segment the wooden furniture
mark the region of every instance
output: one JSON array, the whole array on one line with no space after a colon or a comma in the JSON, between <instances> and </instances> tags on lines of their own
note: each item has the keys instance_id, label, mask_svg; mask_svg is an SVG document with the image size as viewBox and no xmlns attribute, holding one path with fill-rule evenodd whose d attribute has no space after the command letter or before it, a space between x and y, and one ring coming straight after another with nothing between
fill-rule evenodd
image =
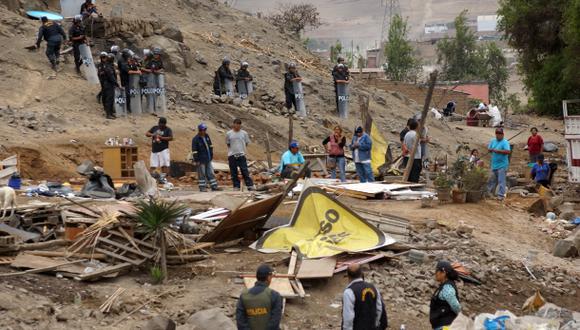
<instances>
[{"instance_id":1,"label":"wooden furniture","mask_svg":"<svg viewBox=\"0 0 580 330\"><path fill-rule=\"evenodd\" d=\"M135 178L133 166L138 160L138 146L108 146L103 149L103 171L114 179Z\"/></svg>"}]
</instances>

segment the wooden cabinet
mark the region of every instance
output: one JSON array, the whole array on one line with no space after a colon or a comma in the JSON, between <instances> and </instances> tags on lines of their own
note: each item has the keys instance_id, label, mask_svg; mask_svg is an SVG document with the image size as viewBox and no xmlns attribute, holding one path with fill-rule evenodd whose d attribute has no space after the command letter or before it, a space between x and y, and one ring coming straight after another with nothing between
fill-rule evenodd
<instances>
[{"instance_id":1,"label":"wooden cabinet","mask_svg":"<svg viewBox=\"0 0 580 330\"><path fill-rule=\"evenodd\" d=\"M103 151L103 168L106 174L110 175L112 179L131 178L135 178L133 166L138 160L138 146L106 146Z\"/></svg>"}]
</instances>

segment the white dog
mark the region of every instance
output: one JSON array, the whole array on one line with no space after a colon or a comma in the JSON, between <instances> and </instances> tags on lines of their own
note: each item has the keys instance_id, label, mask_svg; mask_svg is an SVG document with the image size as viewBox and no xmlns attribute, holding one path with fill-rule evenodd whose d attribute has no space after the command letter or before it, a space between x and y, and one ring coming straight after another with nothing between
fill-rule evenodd
<instances>
[{"instance_id":1,"label":"white dog","mask_svg":"<svg viewBox=\"0 0 580 330\"><path fill-rule=\"evenodd\" d=\"M11 212L10 216L12 216L14 213L16 205L16 195L14 189L10 188L12 187L0 187L0 205L2 208L2 218L5 218L8 207L11 207Z\"/></svg>"}]
</instances>

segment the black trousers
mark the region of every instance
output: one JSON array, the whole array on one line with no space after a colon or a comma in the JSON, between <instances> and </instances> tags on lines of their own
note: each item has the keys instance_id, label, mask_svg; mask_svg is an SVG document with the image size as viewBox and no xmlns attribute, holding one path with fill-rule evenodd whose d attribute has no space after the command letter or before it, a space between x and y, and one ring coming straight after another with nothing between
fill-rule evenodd
<instances>
[{"instance_id":1,"label":"black trousers","mask_svg":"<svg viewBox=\"0 0 580 330\"><path fill-rule=\"evenodd\" d=\"M420 178L420 174L422 169L422 160L420 159L414 159L413 162L410 174L409 175L408 181L411 182L418 183Z\"/></svg>"},{"instance_id":2,"label":"black trousers","mask_svg":"<svg viewBox=\"0 0 580 330\"><path fill-rule=\"evenodd\" d=\"M58 64L59 59L60 55L61 44L59 41L58 43L52 42L48 42L47 45L46 51L45 53L50 62L54 65Z\"/></svg>"},{"instance_id":3,"label":"black trousers","mask_svg":"<svg viewBox=\"0 0 580 330\"><path fill-rule=\"evenodd\" d=\"M105 112L107 116L115 115L114 114L114 104L115 88L113 87L103 87L102 92L102 101Z\"/></svg>"},{"instance_id":4,"label":"black trousers","mask_svg":"<svg viewBox=\"0 0 580 330\"><path fill-rule=\"evenodd\" d=\"M228 157L228 162L232 180L234 188L241 188L241 183L238 176L238 168L239 168L243 177L246 187L253 187L254 185L253 181L249 173L247 164L247 160L245 156L234 157L233 155Z\"/></svg>"},{"instance_id":5,"label":"black trousers","mask_svg":"<svg viewBox=\"0 0 580 330\"><path fill-rule=\"evenodd\" d=\"M287 92L285 92L286 100L286 107L289 111L294 105L294 109L297 110L296 101L295 95L291 93Z\"/></svg>"},{"instance_id":6,"label":"black trousers","mask_svg":"<svg viewBox=\"0 0 580 330\"><path fill-rule=\"evenodd\" d=\"M82 60L80 54L80 47L81 43L73 43L73 52L75 65L75 69L76 69L78 73L80 71L80 67L82 63Z\"/></svg>"}]
</instances>

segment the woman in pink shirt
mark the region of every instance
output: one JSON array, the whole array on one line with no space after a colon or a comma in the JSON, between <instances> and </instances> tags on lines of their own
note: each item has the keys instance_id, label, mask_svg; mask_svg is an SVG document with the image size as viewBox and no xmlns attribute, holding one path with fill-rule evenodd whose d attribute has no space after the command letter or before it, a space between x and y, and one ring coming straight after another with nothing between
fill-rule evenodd
<instances>
[{"instance_id":1,"label":"woman in pink shirt","mask_svg":"<svg viewBox=\"0 0 580 330\"><path fill-rule=\"evenodd\" d=\"M544 142L542 138L538 133L538 131L536 127L532 127L534 128L531 128L531 134L532 134L528 139L527 143L528 151L530 159L530 163L535 163L537 160L537 156L542 153L543 149L543 146Z\"/></svg>"}]
</instances>

